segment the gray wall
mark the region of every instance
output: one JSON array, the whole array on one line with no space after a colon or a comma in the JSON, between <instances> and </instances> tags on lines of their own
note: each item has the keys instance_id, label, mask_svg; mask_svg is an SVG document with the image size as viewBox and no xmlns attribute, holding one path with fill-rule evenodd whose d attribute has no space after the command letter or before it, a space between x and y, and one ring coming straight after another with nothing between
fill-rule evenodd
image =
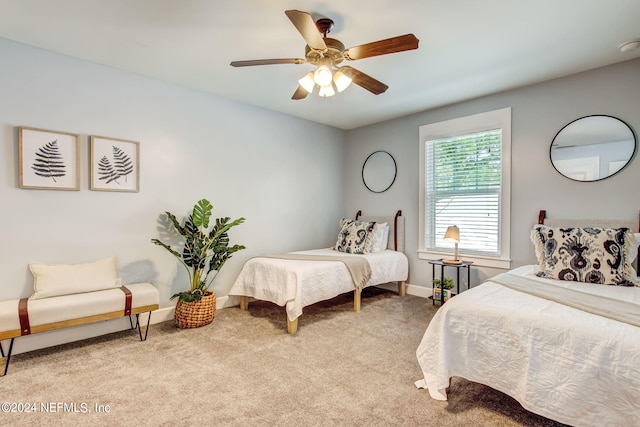
<instances>
[{"instance_id":1,"label":"gray wall","mask_svg":"<svg viewBox=\"0 0 640 427\"><path fill-rule=\"evenodd\" d=\"M336 221L343 213L344 133L337 129L214 97L176 86L0 39L0 118L2 161L0 168L0 222L2 243L0 300L30 296L32 292L32 279L28 263L80 263L116 254L123 282L150 281L161 290L161 306L169 306L168 296L187 287L186 274L169 253L150 243L150 239L159 236L159 215L167 210L182 218L199 198L207 198L214 204L214 216L246 217L246 223L230 231L231 242L247 245L248 249L233 256L216 280L212 289L225 296L246 258L260 254L313 248L331 245L335 238ZM81 191L18 189L18 125L81 134ZM140 141L141 175L139 194L89 191L89 134Z\"/></svg>"},{"instance_id":2,"label":"gray wall","mask_svg":"<svg viewBox=\"0 0 640 427\"><path fill-rule=\"evenodd\" d=\"M346 159L346 207L349 212L360 209L369 214L384 214L401 208L407 222L407 254L410 260L410 284L431 287L431 268L427 261L418 260L418 185L419 149L418 130L422 125L506 107L512 107L511 255L513 267L534 263L535 257L528 233L536 221L539 209L546 209L548 217L567 218L623 218L637 219L640 206L640 164L637 158L619 174L600 182L582 183L570 180L557 173L549 161L549 146L557 131L574 119L590 114L605 114L622 118L638 132L640 128L640 58L619 64L481 98L357 129L347 132ZM399 169L396 181L386 193L376 194L367 191L361 180L361 167L367 156L375 150L388 150L395 158ZM472 285L503 271L497 269L475 268L472 275Z\"/></svg>"},{"instance_id":3,"label":"gray wall","mask_svg":"<svg viewBox=\"0 0 640 427\"><path fill-rule=\"evenodd\" d=\"M224 296L245 260L253 255L333 245L337 219L362 209L365 214L387 214L401 208L407 221L406 239L411 271L409 283L429 287L431 272L427 262L417 260L418 228L418 129L421 125L505 107L513 107L511 248L514 267L533 262L533 251L527 236L540 208L547 209L550 216L567 217L636 218L639 209L637 184L640 180L640 164L636 161L616 176L597 183L578 183L564 178L553 169L548 158L549 142L563 125L585 114L608 114L622 118L636 129L640 129L640 59L482 98L346 132L283 115L0 39L0 55L4 61L0 73L2 165L0 176L1 223L4 247L0 263L3 273L0 300L31 295L32 283L28 263L78 263L116 254L124 282L150 280L160 288L163 306L169 306L168 295L186 286L186 277L169 254L148 242L159 234L159 216L165 209L182 216L199 198L206 197L214 203L214 216L247 217L247 222L231 232L232 241L249 247L231 259L214 284L215 291ZM81 133L81 192L18 189L18 125ZM96 192L88 190L88 136L92 134L141 141L141 193ZM377 195L366 190L361 179L361 166L368 155L377 149L392 152L399 167L396 181L389 191ZM501 270L475 269L472 280L475 284Z\"/></svg>"}]
</instances>

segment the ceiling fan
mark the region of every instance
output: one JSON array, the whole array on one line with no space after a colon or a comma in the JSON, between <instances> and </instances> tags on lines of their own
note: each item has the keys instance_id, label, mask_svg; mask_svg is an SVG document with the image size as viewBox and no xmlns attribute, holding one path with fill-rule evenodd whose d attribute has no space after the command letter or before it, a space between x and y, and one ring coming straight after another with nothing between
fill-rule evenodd
<instances>
[{"instance_id":1,"label":"ceiling fan","mask_svg":"<svg viewBox=\"0 0 640 427\"><path fill-rule=\"evenodd\" d=\"M326 37L335 23L329 18L322 18L314 21L309 13L296 10L286 10L285 13L306 41L305 58L292 58L231 61L230 66L237 67L279 64L302 64L307 63L318 67L314 72L310 72L298 81L299 86L291 98L295 100L304 99L318 86L318 95L322 97L334 96L336 88L340 93L352 82L376 95L383 93L388 89L387 85L352 67L346 66L337 67L345 60L354 60L410 50L417 49L419 40L412 34L408 34L377 41L345 49L343 43L336 39Z\"/></svg>"}]
</instances>

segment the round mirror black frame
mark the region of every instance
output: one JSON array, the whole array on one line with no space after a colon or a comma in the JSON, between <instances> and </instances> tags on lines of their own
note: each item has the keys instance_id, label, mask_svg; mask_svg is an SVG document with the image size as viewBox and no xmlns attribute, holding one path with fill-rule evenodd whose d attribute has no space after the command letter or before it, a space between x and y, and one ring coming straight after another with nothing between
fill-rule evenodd
<instances>
[{"instance_id":1,"label":"round mirror black frame","mask_svg":"<svg viewBox=\"0 0 640 427\"><path fill-rule=\"evenodd\" d=\"M392 186L395 181L397 174L397 166L396 162L394 158L391 154L387 152L382 150L378 150L369 155L363 164L362 169L362 179L365 186L369 191L376 193L381 193L386 191ZM372 188L372 181L367 184L367 180L365 177L365 169L368 163L374 155L379 153L387 154L393 163L393 177L390 181L388 185L382 189L376 188ZM386 177L386 181L390 180ZM390 172L389 175L390 178Z\"/></svg>"},{"instance_id":2,"label":"round mirror black frame","mask_svg":"<svg viewBox=\"0 0 640 427\"><path fill-rule=\"evenodd\" d=\"M563 176L574 181L581 182L594 182L604 180L617 174L627 167L634 157L637 150L638 142L637 136L633 128L623 120L613 116L597 114L595 115L590 115L578 118L565 125L557 132L552 141L549 152L550 161L555 170ZM595 179L577 179L566 175L566 169L564 173L554 162L553 152L554 144L563 131L580 120L588 119L593 117L604 118L609 118L621 123L628 129L633 141L633 150L626 160L625 164L614 172L602 177Z\"/></svg>"}]
</instances>

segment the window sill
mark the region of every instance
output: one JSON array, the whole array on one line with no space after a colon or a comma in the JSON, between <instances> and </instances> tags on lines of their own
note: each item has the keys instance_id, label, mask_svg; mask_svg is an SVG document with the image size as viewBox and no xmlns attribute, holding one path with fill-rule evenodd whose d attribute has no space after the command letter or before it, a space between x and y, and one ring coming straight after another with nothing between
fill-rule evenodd
<instances>
[{"instance_id":1,"label":"window sill","mask_svg":"<svg viewBox=\"0 0 640 427\"><path fill-rule=\"evenodd\" d=\"M464 261L469 261L473 262L473 266L503 269L507 270L511 268L511 260L506 258L500 258L466 254L460 254L459 258ZM452 258L452 252L441 252L422 250L418 250L418 258L422 260L431 260Z\"/></svg>"}]
</instances>

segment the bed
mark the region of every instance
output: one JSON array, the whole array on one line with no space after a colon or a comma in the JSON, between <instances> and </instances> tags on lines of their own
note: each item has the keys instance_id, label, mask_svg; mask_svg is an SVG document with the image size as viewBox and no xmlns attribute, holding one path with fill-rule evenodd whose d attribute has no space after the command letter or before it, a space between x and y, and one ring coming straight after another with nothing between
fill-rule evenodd
<instances>
[{"instance_id":1,"label":"bed","mask_svg":"<svg viewBox=\"0 0 640 427\"><path fill-rule=\"evenodd\" d=\"M297 333L298 319L306 306L335 297L348 292L354 292L354 312L361 311L361 291L366 287L396 282L400 296L405 296L408 273L408 260L404 252L404 218L399 210L393 216L371 216L363 217L359 210L353 220L342 219L336 247L293 252L252 258L246 262L229 292L229 296L240 296L240 309L248 310L249 299L268 301L286 307L287 325L287 333ZM369 226L367 237L371 249L359 254L357 248L350 252L341 251L349 249L340 246L341 237L347 237L347 225L360 227L358 233L364 233L362 223ZM366 274L358 276L353 272L359 268L367 269ZM335 250L339 246L341 250Z\"/></svg>"},{"instance_id":2,"label":"bed","mask_svg":"<svg viewBox=\"0 0 640 427\"><path fill-rule=\"evenodd\" d=\"M541 248L535 248L538 261L535 265L522 266L501 274L451 299L442 306L430 322L416 352L423 376L415 385L420 388L427 388L431 397L438 400L446 400L451 377L455 376L486 385L513 397L526 409L562 423L584 426L640 426L640 294L635 271L631 270L632 277L615 280L627 286L608 286L579 281L559 280L549 275L549 261L559 254L549 238ZM611 227L620 230L621 225L637 230L636 223L570 222L544 223L545 212L541 210L539 224L532 231L532 241L537 245L537 236L547 234L550 226L559 231L565 228ZM628 233L620 246L626 249L620 268L637 256L637 234ZM611 273L614 269L608 265L601 270Z\"/></svg>"}]
</instances>

